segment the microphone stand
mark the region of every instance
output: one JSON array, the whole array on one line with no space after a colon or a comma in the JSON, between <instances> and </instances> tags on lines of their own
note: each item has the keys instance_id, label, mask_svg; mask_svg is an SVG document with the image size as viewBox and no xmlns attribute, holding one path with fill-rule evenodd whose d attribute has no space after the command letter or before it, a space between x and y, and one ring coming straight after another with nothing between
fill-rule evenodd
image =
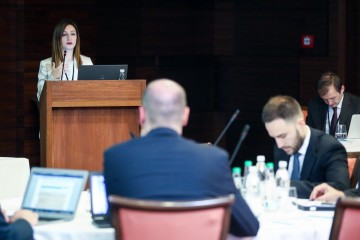
<instances>
[{"instance_id":1,"label":"microphone stand","mask_svg":"<svg viewBox=\"0 0 360 240\"><path fill-rule=\"evenodd\" d=\"M63 78L64 68L66 54L66 50L64 50L64 60L62 66L63 64L62 69L61 80L60 78L61 82Z\"/></svg>"},{"instance_id":2,"label":"microphone stand","mask_svg":"<svg viewBox=\"0 0 360 240\"><path fill-rule=\"evenodd\" d=\"M222 138L225 133L228 129L232 123L236 118L240 111L238 108L234 113L226 126L223 130L220 135L217 139L214 144L214 146L218 146L217 145Z\"/></svg>"},{"instance_id":3,"label":"microphone stand","mask_svg":"<svg viewBox=\"0 0 360 240\"><path fill-rule=\"evenodd\" d=\"M239 140L236 147L235 148L235 149L229 161L229 165L230 167L235 158L239 150L242 143L246 137L250 128L250 125L248 124L246 124L243 129L240 136Z\"/></svg>"}]
</instances>

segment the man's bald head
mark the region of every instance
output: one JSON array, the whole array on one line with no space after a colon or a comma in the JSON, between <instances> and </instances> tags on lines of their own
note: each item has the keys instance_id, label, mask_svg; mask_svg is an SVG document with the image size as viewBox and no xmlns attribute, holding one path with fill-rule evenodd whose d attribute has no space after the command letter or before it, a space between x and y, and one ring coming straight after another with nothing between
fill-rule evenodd
<instances>
[{"instance_id":1,"label":"man's bald head","mask_svg":"<svg viewBox=\"0 0 360 240\"><path fill-rule=\"evenodd\" d=\"M184 124L184 115L186 111L188 111L187 107L186 96L185 90L177 83L171 80L167 79L159 79L151 82L147 87L144 94L143 99L143 106L146 118L144 123L149 125L153 128L158 127L182 128ZM187 116L186 118L186 124L187 122Z\"/></svg>"}]
</instances>

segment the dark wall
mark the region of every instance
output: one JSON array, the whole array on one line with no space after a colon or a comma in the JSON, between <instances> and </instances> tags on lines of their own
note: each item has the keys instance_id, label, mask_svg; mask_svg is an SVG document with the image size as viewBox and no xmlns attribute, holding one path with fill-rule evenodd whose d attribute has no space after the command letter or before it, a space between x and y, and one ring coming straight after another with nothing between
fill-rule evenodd
<instances>
[{"instance_id":1,"label":"dark wall","mask_svg":"<svg viewBox=\"0 0 360 240\"><path fill-rule=\"evenodd\" d=\"M265 0L245 1L232 0L166 1L162 0L132 1L104 0L100 1L74 0L53 1L37 0L15 1L8 0L0 5L1 20L0 28L5 33L9 33L10 38L2 38L0 46L1 76L2 87L0 95L3 99L0 109L2 114L0 120L0 154L4 156L24 156L30 159L32 165L39 165L39 116L32 98L36 96L37 73L40 60L50 56L52 32L55 25L61 18L70 18L76 21L80 29L82 53L91 57L96 64L129 64L128 78L144 78L149 81L161 77L172 78L184 86L187 92L191 113L189 125L185 128L184 135L200 142L214 142L236 108L242 112L219 144L232 153L244 124L251 124L251 129L235 161L238 165L245 159L255 159L257 154L265 154L268 159L272 159L272 141L268 136L260 118L262 106L271 95L286 94L296 97L303 106L316 94L313 83L322 72L328 70L336 71L338 67L338 22L339 0L298 1L292 0L270 1ZM312 34L316 37L314 49L301 49L301 38L302 34ZM353 85L360 85L357 80L352 80ZM357 89L353 87L352 92L357 93Z\"/></svg>"}]
</instances>

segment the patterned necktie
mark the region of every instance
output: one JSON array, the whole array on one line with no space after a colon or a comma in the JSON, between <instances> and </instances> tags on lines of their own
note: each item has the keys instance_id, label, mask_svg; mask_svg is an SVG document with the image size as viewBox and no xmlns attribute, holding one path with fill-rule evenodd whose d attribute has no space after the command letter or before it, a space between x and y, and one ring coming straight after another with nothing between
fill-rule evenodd
<instances>
[{"instance_id":1,"label":"patterned necktie","mask_svg":"<svg viewBox=\"0 0 360 240\"><path fill-rule=\"evenodd\" d=\"M291 176L291 180L300 180L300 167L299 156L302 155L298 152L293 155L293 167Z\"/></svg>"},{"instance_id":2,"label":"patterned necktie","mask_svg":"<svg viewBox=\"0 0 360 240\"><path fill-rule=\"evenodd\" d=\"M337 114L337 107L334 107L333 110L333 115L331 121L329 132L330 135L335 136L336 127L338 119Z\"/></svg>"}]
</instances>

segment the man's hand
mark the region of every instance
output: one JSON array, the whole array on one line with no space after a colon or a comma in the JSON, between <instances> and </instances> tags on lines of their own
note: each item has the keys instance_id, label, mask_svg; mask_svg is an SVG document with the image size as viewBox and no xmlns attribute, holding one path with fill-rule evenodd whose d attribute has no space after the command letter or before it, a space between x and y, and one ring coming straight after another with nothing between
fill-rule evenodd
<instances>
[{"instance_id":1,"label":"man's hand","mask_svg":"<svg viewBox=\"0 0 360 240\"><path fill-rule=\"evenodd\" d=\"M336 201L338 198L346 196L345 195L343 192L336 189L332 187L326 183L322 183L314 188L310 196L310 200L329 201Z\"/></svg>"},{"instance_id":2,"label":"man's hand","mask_svg":"<svg viewBox=\"0 0 360 240\"><path fill-rule=\"evenodd\" d=\"M11 224L12 223L19 219L23 219L27 221L33 226L37 224L38 222L38 214L33 212L29 210L20 210L16 212L15 213L10 219Z\"/></svg>"}]
</instances>

